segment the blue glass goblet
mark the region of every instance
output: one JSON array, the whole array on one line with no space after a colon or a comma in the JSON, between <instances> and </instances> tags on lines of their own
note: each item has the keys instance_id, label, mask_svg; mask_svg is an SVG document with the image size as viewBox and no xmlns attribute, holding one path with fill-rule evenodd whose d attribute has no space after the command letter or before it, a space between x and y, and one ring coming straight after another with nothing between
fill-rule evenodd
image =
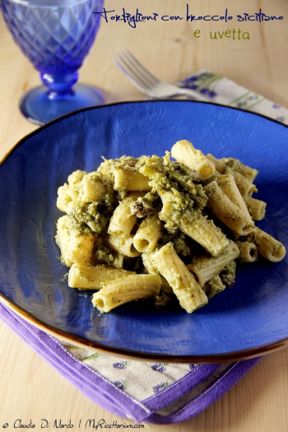
<instances>
[{"instance_id":1,"label":"blue glass goblet","mask_svg":"<svg viewBox=\"0 0 288 432\"><path fill-rule=\"evenodd\" d=\"M90 86L75 84L78 79L78 70L94 41L100 25L100 17L92 11L102 9L104 0L2 0L2 9L5 20L17 44L39 72L44 85L31 90L23 97L20 103L20 108L25 117L38 124L42 124L69 112L85 107L102 104L104 100L100 91Z\"/></svg>"}]
</instances>

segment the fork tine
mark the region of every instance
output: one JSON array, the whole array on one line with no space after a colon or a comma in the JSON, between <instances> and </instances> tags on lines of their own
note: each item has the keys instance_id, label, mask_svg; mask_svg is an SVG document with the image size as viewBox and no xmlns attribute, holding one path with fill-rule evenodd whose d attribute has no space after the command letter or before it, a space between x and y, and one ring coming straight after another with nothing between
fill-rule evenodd
<instances>
[{"instance_id":1,"label":"fork tine","mask_svg":"<svg viewBox=\"0 0 288 432\"><path fill-rule=\"evenodd\" d=\"M137 85L140 89L145 91L149 90L151 86L146 84L148 83L142 78L137 71L135 71L122 55L119 54L116 59L116 63L118 67L122 70L129 79Z\"/></svg>"},{"instance_id":2,"label":"fork tine","mask_svg":"<svg viewBox=\"0 0 288 432\"><path fill-rule=\"evenodd\" d=\"M139 61L130 51L127 50L123 52L123 56L135 70L136 68L138 72L142 77L145 80L152 86L159 84L159 79L155 76L142 65Z\"/></svg>"}]
</instances>

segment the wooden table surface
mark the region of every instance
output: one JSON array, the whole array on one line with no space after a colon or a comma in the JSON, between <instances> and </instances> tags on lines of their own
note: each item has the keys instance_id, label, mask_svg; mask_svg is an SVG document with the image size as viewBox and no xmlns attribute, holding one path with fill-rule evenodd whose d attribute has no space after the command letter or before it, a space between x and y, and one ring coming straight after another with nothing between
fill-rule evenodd
<instances>
[{"instance_id":1,"label":"wooden table surface","mask_svg":"<svg viewBox=\"0 0 288 432\"><path fill-rule=\"evenodd\" d=\"M115 54L126 48L132 50L156 74L169 81L176 81L190 73L204 67L227 76L283 105L288 107L288 58L287 54L288 32L288 4L286 0L217 0L195 0L190 3L197 14L222 12L227 6L232 14L243 12L254 12L260 8L270 14L284 15L285 20L277 23L257 23L241 24L241 29L250 32L250 40L210 40L208 36L210 30L223 30L229 28L239 28L239 24L211 23L163 23L141 24L135 29L131 29L127 24L103 23L96 42L81 71L81 81L99 86L106 92L107 101L140 99L144 98L118 70L112 62ZM16 418L22 417L23 421L60 418L64 421L71 419L105 418L108 423L121 418L109 413L89 400L63 378L0 321L0 431L4 422L13 423ZM266 356L235 388L197 417L179 425L163 426L145 425L144 430L156 432L165 430L173 432L195 431L256 432L288 432L288 350ZM18 110L19 99L24 91L38 84L38 74L12 41L11 36L0 19L0 72L1 94L0 129L0 155L2 155L24 135L36 128L22 117ZM157 10L162 13L179 14L185 9L186 0L139 0L137 4L134 0L106 0L106 9L116 9L125 6L131 10L137 6L145 12ZM193 35L193 29L201 29L201 39L195 39Z\"/></svg>"}]
</instances>

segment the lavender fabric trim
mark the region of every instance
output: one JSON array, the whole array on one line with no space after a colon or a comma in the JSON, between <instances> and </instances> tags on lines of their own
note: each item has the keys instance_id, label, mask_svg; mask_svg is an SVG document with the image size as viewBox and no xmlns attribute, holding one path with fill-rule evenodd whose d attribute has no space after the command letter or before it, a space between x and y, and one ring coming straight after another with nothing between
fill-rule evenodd
<instances>
[{"instance_id":1,"label":"lavender fabric trim","mask_svg":"<svg viewBox=\"0 0 288 432\"><path fill-rule=\"evenodd\" d=\"M224 366L224 373L217 374L220 365L200 365L190 372L184 378L167 389L143 401L139 401L126 394L116 386L74 357L54 338L25 321L6 307L0 304L0 314L3 320L37 352L41 355L66 378L97 404L119 416L128 418L138 422L143 421L162 424L181 422L196 415L202 411L224 393L244 375L255 363L257 359L229 364ZM160 409L166 408L173 413L167 414ZM180 399L180 408L177 407L177 403ZM200 390L196 391L200 383ZM175 411L172 405L176 405ZM209 382L206 386L205 381Z\"/></svg>"}]
</instances>

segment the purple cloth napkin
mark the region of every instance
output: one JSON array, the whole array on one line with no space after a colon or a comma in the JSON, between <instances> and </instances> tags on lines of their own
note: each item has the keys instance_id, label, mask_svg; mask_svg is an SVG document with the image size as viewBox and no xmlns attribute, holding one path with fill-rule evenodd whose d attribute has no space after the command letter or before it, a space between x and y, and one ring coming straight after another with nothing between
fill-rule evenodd
<instances>
[{"instance_id":1,"label":"purple cloth napkin","mask_svg":"<svg viewBox=\"0 0 288 432\"><path fill-rule=\"evenodd\" d=\"M152 396L143 400L139 400L129 395L115 383L111 382L88 365L82 362L70 353L59 341L25 321L6 307L0 304L0 314L3 320L37 352L41 355L61 373L66 378L97 404L119 416L128 418L138 422L142 421L163 424L180 422L189 419L202 411L228 390L256 363L258 359L222 364L210 364L190 365L190 371L182 378L156 393ZM138 362L139 370L142 364Z\"/></svg>"}]
</instances>

